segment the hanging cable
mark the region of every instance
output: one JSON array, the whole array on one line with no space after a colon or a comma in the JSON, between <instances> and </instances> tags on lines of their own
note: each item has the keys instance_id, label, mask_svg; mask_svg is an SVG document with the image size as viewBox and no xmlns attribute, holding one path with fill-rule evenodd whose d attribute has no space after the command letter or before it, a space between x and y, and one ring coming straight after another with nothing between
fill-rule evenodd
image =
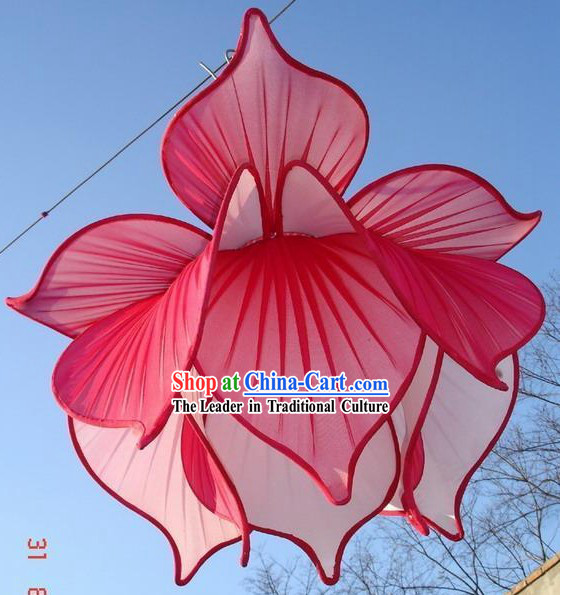
<instances>
[{"instance_id":1,"label":"hanging cable","mask_svg":"<svg viewBox=\"0 0 561 595\"><path fill-rule=\"evenodd\" d=\"M216 79L216 74L228 64L229 60L226 54L226 59L216 68L212 70L204 65L204 69L210 73L194 87L179 99L171 106L113 154L105 161L87 176L78 183L49 208L41 213L40 216L0 249L0 255L8 249L18 241L60 205L94 177L103 170L125 151L154 127L211 79ZM290 0L279 12L269 19L269 24L273 23L291 7L297 0Z\"/></svg>"}]
</instances>

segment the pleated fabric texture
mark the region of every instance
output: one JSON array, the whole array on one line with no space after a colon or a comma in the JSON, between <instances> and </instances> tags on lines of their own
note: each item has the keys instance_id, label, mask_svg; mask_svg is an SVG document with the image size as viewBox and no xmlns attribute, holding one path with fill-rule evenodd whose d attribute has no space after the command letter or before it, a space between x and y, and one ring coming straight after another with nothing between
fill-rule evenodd
<instances>
[{"instance_id":1,"label":"pleated fabric texture","mask_svg":"<svg viewBox=\"0 0 561 595\"><path fill-rule=\"evenodd\" d=\"M188 209L213 229L211 235L181 221L155 215L123 215L99 221L77 232L60 246L29 293L6 301L14 310L71 338L53 372L53 393L69 418L72 442L87 471L108 493L164 531L174 551L176 583L185 585L203 561L220 548L241 540L241 564L247 564L252 530L291 539L311 558L325 584L337 582L345 545L357 529L378 514L402 515L424 535L433 530L452 540L463 538L460 505L467 483L499 437L514 407L518 381L517 350L532 338L543 322L544 304L538 289L524 276L495 262L536 227L541 213L518 214L488 182L467 170L445 165L421 165L393 173L367 186L346 202L342 197L363 157L368 137L368 115L358 95L343 83L297 62L281 48L260 10L247 11L235 56L217 80L179 110L169 125L162 142L162 166L171 188ZM172 415L171 373L178 369L219 377L255 369L300 377L312 369L329 376L345 372L349 382L366 378L387 378L391 391L389 415L352 414L276 415L242 413L238 415ZM242 394L216 392L213 398L246 401ZM182 393L185 399L198 400L199 393Z\"/></svg>"}]
</instances>

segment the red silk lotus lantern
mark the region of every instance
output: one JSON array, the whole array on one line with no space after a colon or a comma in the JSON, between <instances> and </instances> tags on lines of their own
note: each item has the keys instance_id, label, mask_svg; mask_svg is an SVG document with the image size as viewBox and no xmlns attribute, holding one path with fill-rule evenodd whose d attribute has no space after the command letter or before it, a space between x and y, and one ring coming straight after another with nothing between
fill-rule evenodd
<instances>
[{"instance_id":1,"label":"red silk lotus lantern","mask_svg":"<svg viewBox=\"0 0 561 595\"><path fill-rule=\"evenodd\" d=\"M248 558L250 532L261 531L291 539L311 557L325 583L337 581L344 546L355 530L377 514L403 514L423 534L432 529L453 540L463 538L459 507L466 484L504 429L517 396L518 368L516 352L539 330L544 314L543 297L528 279L496 261L535 228L541 213L518 214L489 183L465 169L443 165L422 165L392 173L366 186L348 201L342 197L365 153L369 118L360 99L346 84L297 62L280 47L262 13L251 9L245 16L237 51L221 76L175 114L163 138L161 163L172 189L187 208L213 229L212 236L182 221L154 215L121 215L91 224L66 240L51 258L33 291L7 302L15 310L72 338L53 371L53 391L60 406L68 413L72 442L89 473L115 498L156 524L167 536L175 554L177 584L186 584L202 562L217 549L241 539L243 564ZM177 368L215 377L256 369L300 377L312 369L328 375L344 371L349 380L384 377L392 388L389 415L252 415L171 415L170 375Z\"/></svg>"}]
</instances>

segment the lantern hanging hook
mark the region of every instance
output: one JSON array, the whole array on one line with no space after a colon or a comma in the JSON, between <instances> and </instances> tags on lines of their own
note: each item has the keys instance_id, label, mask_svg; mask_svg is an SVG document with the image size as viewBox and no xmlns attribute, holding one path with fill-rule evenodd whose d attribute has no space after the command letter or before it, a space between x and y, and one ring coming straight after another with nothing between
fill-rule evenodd
<instances>
[{"instance_id":1,"label":"lantern hanging hook","mask_svg":"<svg viewBox=\"0 0 561 595\"><path fill-rule=\"evenodd\" d=\"M215 80L217 79L217 77L214 71L209 67L201 61L197 64L204 70Z\"/></svg>"},{"instance_id":2,"label":"lantern hanging hook","mask_svg":"<svg viewBox=\"0 0 561 595\"><path fill-rule=\"evenodd\" d=\"M217 79L216 72L226 65L230 63L233 58L233 54L235 53L235 49L227 49L224 54L225 61L215 72L203 62L201 61L197 64L215 80Z\"/></svg>"}]
</instances>

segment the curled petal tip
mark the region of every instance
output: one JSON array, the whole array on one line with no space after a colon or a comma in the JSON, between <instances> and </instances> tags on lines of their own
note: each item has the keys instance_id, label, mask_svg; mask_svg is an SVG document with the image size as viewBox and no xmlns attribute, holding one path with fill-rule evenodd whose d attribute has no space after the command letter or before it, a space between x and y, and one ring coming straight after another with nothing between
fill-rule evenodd
<instances>
[{"instance_id":1,"label":"curled petal tip","mask_svg":"<svg viewBox=\"0 0 561 595\"><path fill-rule=\"evenodd\" d=\"M489 383L492 388L495 388L503 392L509 390L509 386L502 380L503 376L501 372L497 370L494 375L494 381L493 383Z\"/></svg>"},{"instance_id":2,"label":"curled petal tip","mask_svg":"<svg viewBox=\"0 0 561 595\"><path fill-rule=\"evenodd\" d=\"M250 20L253 19L257 19L261 21L268 26L268 20L266 16L263 11L256 7L251 7L245 12L244 19Z\"/></svg>"},{"instance_id":3,"label":"curled petal tip","mask_svg":"<svg viewBox=\"0 0 561 595\"><path fill-rule=\"evenodd\" d=\"M319 574L322 581L325 585L331 586L335 585L338 581L339 579L339 575L334 573L330 575L325 574L325 573L322 569Z\"/></svg>"},{"instance_id":4,"label":"curled petal tip","mask_svg":"<svg viewBox=\"0 0 561 595\"><path fill-rule=\"evenodd\" d=\"M457 542L463 540L465 534L463 529L461 529L458 533L454 534L446 535L447 539L451 541Z\"/></svg>"},{"instance_id":5,"label":"curled petal tip","mask_svg":"<svg viewBox=\"0 0 561 595\"><path fill-rule=\"evenodd\" d=\"M142 450L148 446L153 440L155 436L148 436L143 433L143 434L137 443L137 449Z\"/></svg>"},{"instance_id":6,"label":"curled petal tip","mask_svg":"<svg viewBox=\"0 0 561 595\"><path fill-rule=\"evenodd\" d=\"M520 219L530 220L534 220L534 227L539 223L544 213L540 210L533 211L528 213L519 211L512 207L507 203L513 215ZM505 201L506 203L506 198Z\"/></svg>"},{"instance_id":7,"label":"curled petal tip","mask_svg":"<svg viewBox=\"0 0 561 595\"><path fill-rule=\"evenodd\" d=\"M6 306L7 306L14 309L17 307L17 302L19 298L13 297L6 297L4 301L5 301Z\"/></svg>"},{"instance_id":8,"label":"curled petal tip","mask_svg":"<svg viewBox=\"0 0 561 595\"><path fill-rule=\"evenodd\" d=\"M502 379L502 374L498 369L493 371L489 371L486 376L479 379L492 388L499 390L503 392L509 390L508 386Z\"/></svg>"},{"instance_id":9,"label":"curled petal tip","mask_svg":"<svg viewBox=\"0 0 561 595\"><path fill-rule=\"evenodd\" d=\"M24 308L29 299L29 292L20 296L8 297L4 299L6 306L16 311L21 312Z\"/></svg>"}]
</instances>

